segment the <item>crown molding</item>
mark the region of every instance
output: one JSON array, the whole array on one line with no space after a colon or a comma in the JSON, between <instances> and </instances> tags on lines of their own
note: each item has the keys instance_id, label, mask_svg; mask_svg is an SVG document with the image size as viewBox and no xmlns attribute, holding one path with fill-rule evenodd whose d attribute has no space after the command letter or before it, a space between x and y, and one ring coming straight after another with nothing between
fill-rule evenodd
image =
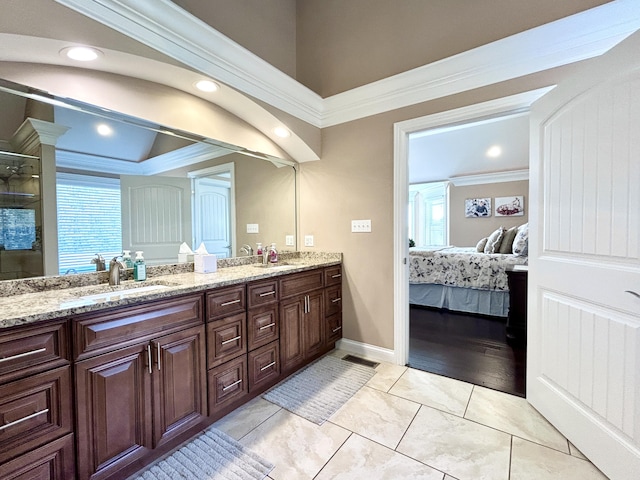
<instances>
[{"instance_id":1,"label":"crown molding","mask_svg":"<svg viewBox=\"0 0 640 480\"><path fill-rule=\"evenodd\" d=\"M317 127L323 128L500 82L600 55L640 28L640 3L636 0L618 0L491 43L437 62L323 99L307 88L168 0L141 2L134 0L55 0L60 3L110 27L217 80Z\"/></svg>"},{"instance_id":2,"label":"crown molding","mask_svg":"<svg viewBox=\"0 0 640 480\"><path fill-rule=\"evenodd\" d=\"M10 141L12 146L21 152L37 152L40 145L46 145L55 146L59 137L66 133L69 128L46 121L33 118L27 118L20 126L14 134Z\"/></svg>"},{"instance_id":3,"label":"crown molding","mask_svg":"<svg viewBox=\"0 0 640 480\"><path fill-rule=\"evenodd\" d=\"M462 186L476 185L508 182L529 180L529 169L524 169L520 170L517 170L471 175L451 177L450 180L453 185L457 187Z\"/></svg>"},{"instance_id":4,"label":"crown molding","mask_svg":"<svg viewBox=\"0 0 640 480\"><path fill-rule=\"evenodd\" d=\"M142 166L138 163L126 161L106 157L56 149L56 167L59 167L88 172L95 172L116 175L143 175Z\"/></svg>"},{"instance_id":5,"label":"crown molding","mask_svg":"<svg viewBox=\"0 0 640 480\"><path fill-rule=\"evenodd\" d=\"M188 166L229 154L230 150L226 148L214 145L203 143L196 143L146 160L140 164L142 175L152 175L162 173L171 170Z\"/></svg>"}]
</instances>

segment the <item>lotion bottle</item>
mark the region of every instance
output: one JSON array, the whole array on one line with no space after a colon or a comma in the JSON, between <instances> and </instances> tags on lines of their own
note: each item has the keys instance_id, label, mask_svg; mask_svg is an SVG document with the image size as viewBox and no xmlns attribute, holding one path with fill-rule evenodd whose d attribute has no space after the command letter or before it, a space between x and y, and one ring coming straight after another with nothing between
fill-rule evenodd
<instances>
[{"instance_id":1,"label":"lotion bottle","mask_svg":"<svg viewBox=\"0 0 640 480\"><path fill-rule=\"evenodd\" d=\"M269 259L270 263L274 263L274 264L278 262L278 253L276 249L276 244L272 243L269 249Z\"/></svg>"},{"instance_id":2,"label":"lotion bottle","mask_svg":"<svg viewBox=\"0 0 640 480\"><path fill-rule=\"evenodd\" d=\"M142 251L137 251L134 264L134 281L142 281L146 280L146 265L144 260Z\"/></svg>"},{"instance_id":3,"label":"lotion bottle","mask_svg":"<svg viewBox=\"0 0 640 480\"><path fill-rule=\"evenodd\" d=\"M262 245L259 241L257 244L256 256L257 255L262 255L263 253Z\"/></svg>"},{"instance_id":4,"label":"lotion bottle","mask_svg":"<svg viewBox=\"0 0 640 480\"><path fill-rule=\"evenodd\" d=\"M122 259L123 257L123 263L125 264L126 268L133 268L134 264L130 254L130 250L125 250L124 249Z\"/></svg>"}]
</instances>

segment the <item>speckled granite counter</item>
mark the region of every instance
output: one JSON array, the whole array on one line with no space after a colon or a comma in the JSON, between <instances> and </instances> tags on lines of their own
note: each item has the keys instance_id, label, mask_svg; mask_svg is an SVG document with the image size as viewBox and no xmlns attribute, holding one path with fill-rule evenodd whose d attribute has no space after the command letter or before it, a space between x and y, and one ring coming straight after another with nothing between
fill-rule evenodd
<instances>
[{"instance_id":1,"label":"speckled granite counter","mask_svg":"<svg viewBox=\"0 0 640 480\"><path fill-rule=\"evenodd\" d=\"M125 281L118 287L109 287L104 272L81 279L84 275L45 278L20 281L1 282L0 293L0 329L68 316L146 301L199 292L211 289L339 264L343 258L340 253L299 252L281 255L281 264L275 268L265 268L260 266L258 257L243 258L238 260L220 261L216 272L207 274L194 273L192 264L160 268L144 282ZM126 296L122 296L117 292L127 290ZM104 283L97 283L105 276Z\"/></svg>"}]
</instances>

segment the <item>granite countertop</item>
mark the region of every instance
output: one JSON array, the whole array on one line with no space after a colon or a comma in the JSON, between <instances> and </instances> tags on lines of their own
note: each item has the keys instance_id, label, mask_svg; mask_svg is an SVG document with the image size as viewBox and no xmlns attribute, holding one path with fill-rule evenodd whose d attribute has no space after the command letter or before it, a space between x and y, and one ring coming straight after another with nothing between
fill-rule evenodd
<instances>
[{"instance_id":1,"label":"granite countertop","mask_svg":"<svg viewBox=\"0 0 640 480\"><path fill-rule=\"evenodd\" d=\"M111 287L105 283L93 284L68 288L68 283L61 287L60 277L51 277L52 287L28 293L10 294L5 293L0 299L0 329L27 324L137 303L143 301L163 299L178 295L201 292L210 289L239 284L322 267L341 264L341 254L321 254L307 255L301 254L285 260L277 268L265 268L256 263L232 266L219 267L216 272L204 274L191 271L150 276L145 282L123 281L119 287ZM125 294L119 293L126 289Z\"/></svg>"}]
</instances>

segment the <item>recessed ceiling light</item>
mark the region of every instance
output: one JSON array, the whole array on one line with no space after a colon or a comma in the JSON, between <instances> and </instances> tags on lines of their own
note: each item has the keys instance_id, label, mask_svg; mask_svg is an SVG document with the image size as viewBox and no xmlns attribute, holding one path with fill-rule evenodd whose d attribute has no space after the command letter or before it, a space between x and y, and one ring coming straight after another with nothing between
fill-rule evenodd
<instances>
[{"instance_id":1,"label":"recessed ceiling light","mask_svg":"<svg viewBox=\"0 0 640 480\"><path fill-rule=\"evenodd\" d=\"M489 148L486 152L486 156L490 158L495 158L499 157L502 153L502 149L499 145L494 145Z\"/></svg>"},{"instance_id":2,"label":"recessed ceiling light","mask_svg":"<svg viewBox=\"0 0 640 480\"><path fill-rule=\"evenodd\" d=\"M97 132L102 136L110 136L113 132L113 130L109 125L105 124L98 124L96 128Z\"/></svg>"},{"instance_id":3,"label":"recessed ceiling light","mask_svg":"<svg viewBox=\"0 0 640 480\"><path fill-rule=\"evenodd\" d=\"M95 60L102 55L102 52L94 48L88 47L67 47L61 51L61 54L73 60L80 61L91 61Z\"/></svg>"},{"instance_id":4,"label":"recessed ceiling light","mask_svg":"<svg viewBox=\"0 0 640 480\"><path fill-rule=\"evenodd\" d=\"M214 92L218 90L220 86L216 83L210 80L201 80L195 83L196 88L202 91L207 92Z\"/></svg>"},{"instance_id":5,"label":"recessed ceiling light","mask_svg":"<svg viewBox=\"0 0 640 480\"><path fill-rule=\"evenodd\" d=\"M281 138L286 138L290 136L291 132L287 129L284 127L276 127L274 130L275 135Z\"/></svg>"}]
</instances>

